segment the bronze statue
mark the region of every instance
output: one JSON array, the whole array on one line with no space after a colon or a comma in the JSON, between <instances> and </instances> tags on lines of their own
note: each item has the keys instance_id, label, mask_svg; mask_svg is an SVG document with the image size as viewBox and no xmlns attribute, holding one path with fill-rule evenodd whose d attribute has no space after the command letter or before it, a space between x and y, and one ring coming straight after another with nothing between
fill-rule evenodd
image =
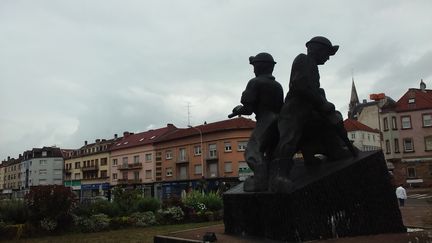
<instances>
[{"instance_id":1,"label":"bronze statue","mask_svg":"<svg viewBox=\"0 0 432 243\"><path fill-rule=\"evenodd\" d=\"M337 52L339 46L333 45L326 37L316 36L306 43L307 50L307 54L299 54L293 62L292 67L289 86L289 90L279 116L278 127L280 136L275 155L276 159L272 163L270 191L283 192L290 189L289 173L293 165L293 155L300 150L307 165L311 165L321 163L323 158L330 160L336 160L358 154L348 139L347 134L343 125L343 119L341 113L335 110L335 106L326 99L325 91L320 86L320 78L318 65L322 65L332 56Z\"/></svg>"},{"instance_id":2,"label":"bronze statue","mask_svg":"<svg viewBox=\"0 0 432 243\"><path fill-rule=\"evenodd\" d=\"M241 99L242 105L237 106L233 109L233 113L228 116L231 117L238 115L250 115L255 112L257 123L248 143L245 153L245 159L249 166L254 172L254 176L246 179L244 186L244 191L266 191L268 188L268 180L269 163L273 158L273 152L279 136L277 132L277 116L283 104L283 88L275 79L272 75L273 70L276 63L271 55L267 53L260 53L249 58L249 62L254 68L255 77L249 81L245 90L242 94Z\"/></svg>"}]
</instances>

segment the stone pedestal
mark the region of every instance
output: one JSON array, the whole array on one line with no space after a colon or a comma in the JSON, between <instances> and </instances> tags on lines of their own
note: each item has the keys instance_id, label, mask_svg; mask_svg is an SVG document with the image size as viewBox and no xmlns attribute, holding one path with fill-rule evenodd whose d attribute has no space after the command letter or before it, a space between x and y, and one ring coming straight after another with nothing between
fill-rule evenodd
<instances>
[{"instance_id":1,"label":"stone pedestal","mask_svg":"<svg viewBox=\"0 0 432 243\"><path fill-rule=\"evenodd\" d=\"M292 241L303 241L317 239L386 233L406 232L399 209L394 187L390 182L390 176L388 172L382 151L361 152L358 157L339 161L324 163L318 166L310 167L305 167L302 160L296 161L289 177L295 184L292 192L284 194L244 192L242 184L225 193L223 197L224 203L224 216L225 232L229 234L243 234L277 240Z\"/></svg>"}]
</instances>

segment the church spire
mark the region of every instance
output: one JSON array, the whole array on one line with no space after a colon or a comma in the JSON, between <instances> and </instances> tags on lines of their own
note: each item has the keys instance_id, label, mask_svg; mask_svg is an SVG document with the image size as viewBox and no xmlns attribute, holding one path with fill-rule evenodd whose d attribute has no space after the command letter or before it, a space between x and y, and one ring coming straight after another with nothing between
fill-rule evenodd
<instances>
[{"instance_id":1,"label":"church spire","mask_svg":"<svg viewBox=\"0 0 432 243\"><path fill-rule=\"evenodd\" d=\"M349 105L348 118L353 119L355 119L355 114L353 113L356 106L359 105L359 101L355 85L353 76L352 79L352 85L350 101Z\"/></svg>"}]
</instances>

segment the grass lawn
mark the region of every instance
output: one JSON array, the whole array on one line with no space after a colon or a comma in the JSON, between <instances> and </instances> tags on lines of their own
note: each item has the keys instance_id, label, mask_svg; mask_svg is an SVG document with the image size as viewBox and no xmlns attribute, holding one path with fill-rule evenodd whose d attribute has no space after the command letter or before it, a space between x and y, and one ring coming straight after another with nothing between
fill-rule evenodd
<instances>
[{"instance_id":1,"label":"grass lawn","mask_svg":"<svg viewBox=\"0 0 432 243\"><path fill-rule=\"evenodd\" d=\"M25 239L17 241L7 241L10 242L19 242L40 243L44 242L48 243L57 243L78 242L82 243L87 242L91 243L96 242L114 242L118 243L123 242L135 242L152 243L154 235L166 234L166 233L213 225L222 223L222 221L214 221L212 222L194 223L174 225L155 226L151 227L139 228L133 228L101 232L93 233L85 233L67 234L59 236L53 236L37 238Z\"/></svg>"}]
</instances>

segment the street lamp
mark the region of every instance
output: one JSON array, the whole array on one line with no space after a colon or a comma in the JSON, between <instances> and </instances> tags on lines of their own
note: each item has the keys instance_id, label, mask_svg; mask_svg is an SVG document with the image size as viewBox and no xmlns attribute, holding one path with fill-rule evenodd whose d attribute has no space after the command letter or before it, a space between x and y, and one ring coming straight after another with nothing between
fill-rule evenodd
<instances>
[{"instance_id":1,"label":"street lamp","mask_svg":"<svg viewBox=\"0 0 432 243\"><path fill-rule=\"evenodd\" d=\"M194 127L190 125L187 126L190 128L192 128L198 131L200 135L200 142L201 152L200 150L201 154L201 167L202 177L204 177L204 162L203 155L204 151L203 144L203 138L201 129L200 129L196 127Z\"/></svg>"}]
</instances>

